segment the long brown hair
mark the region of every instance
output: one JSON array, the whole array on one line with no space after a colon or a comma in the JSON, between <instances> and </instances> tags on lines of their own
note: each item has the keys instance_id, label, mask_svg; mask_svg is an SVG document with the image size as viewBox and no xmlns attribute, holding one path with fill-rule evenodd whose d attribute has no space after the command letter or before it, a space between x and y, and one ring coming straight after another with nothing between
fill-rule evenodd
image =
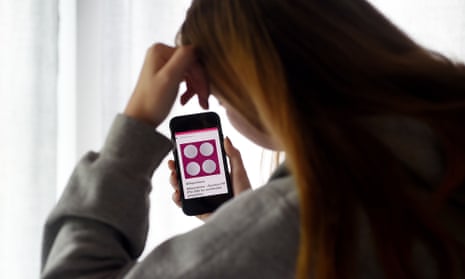
<instances>
[{"instance_id":1,"label":"long brown hair","mask_svg":"<svg viewBox=\"0 0 465 279\"><path fill-rule=\"evenodd\" d=\"M386 276L392 278L420 278L412 259L414 242L421 241L436 261L440 277L449 278L458 273L463 261L463 247L441 223L439 214L451 194L464 186L465 172L465 66L419 46L364 0L343 1L339 0L194 0L181 30L183 43L194 45L210 80L228 102L236 108L255 126L273 135L284 148L288 164L297 182L300 198L301 228L297 275L301 278L348 278L356 274L354 260L356 252L360 212L366 215L373 237L379 262ZM444 160L444 174L438 185L429 185L434 190L426 202L413 194L421 183L392 152L361 124L361 118L400 116L417 120L429 126L439 140Z\"/></svg>"}]
</instances>

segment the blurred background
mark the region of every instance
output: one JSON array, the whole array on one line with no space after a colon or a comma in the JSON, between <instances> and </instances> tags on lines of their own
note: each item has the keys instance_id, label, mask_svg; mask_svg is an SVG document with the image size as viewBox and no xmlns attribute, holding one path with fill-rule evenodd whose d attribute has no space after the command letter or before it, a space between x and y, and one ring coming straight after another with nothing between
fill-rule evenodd
<instances>
[{"instance_id":1,"label":"blurred background","mask_svg":"<svg viewBox=\"0 0 465 279\"><path fill-rule=\"evenodd\" d=\"M42 227L47 215L57 200L75 164L84 153L90 150L98 151L116 114L122 111L133 89L147 48L156 41L172 45L177 31L190 4L189 0L0 0L0 194L0 278L39 278ZM370 1L416 40L427 47L441 52L454 60L465 61L465 0L372 0ZM171 200L172 189L168 182L169 173L165 161L153 176L154 188L152 193L151 228L145 253L171 236L190 230L201 223L195 218L184 216ZM237 133L229 124L221 108L212 99L211 106L222 118L225 133L241 151L253 186L260 187L266 180L271 170L271 152L254 145ZM176 105L171 116L201 111L195 101L184 107ZM166 122L159 130L169 137L169 131Z\"/></svg>"}]
</instances>

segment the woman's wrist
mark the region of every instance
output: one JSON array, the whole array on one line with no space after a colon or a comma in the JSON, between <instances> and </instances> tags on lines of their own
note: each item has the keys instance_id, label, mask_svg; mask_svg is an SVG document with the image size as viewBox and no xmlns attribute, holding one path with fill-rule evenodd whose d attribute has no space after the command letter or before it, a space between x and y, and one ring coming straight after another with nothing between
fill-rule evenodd
<instances>
[{"instance_id":1,"label":"woman's wrist","mask_svg":"<svg viewBox=\"0 0 465 279\"><path fill-rule=\"evenodd\" d=\"M143 98L136 91L131 97L123 113L125 115L132 118L150 125L156 128L160 123L156 119L153 112L153 109L150 109L147 98Z\"/></svg>"}]
</instances>

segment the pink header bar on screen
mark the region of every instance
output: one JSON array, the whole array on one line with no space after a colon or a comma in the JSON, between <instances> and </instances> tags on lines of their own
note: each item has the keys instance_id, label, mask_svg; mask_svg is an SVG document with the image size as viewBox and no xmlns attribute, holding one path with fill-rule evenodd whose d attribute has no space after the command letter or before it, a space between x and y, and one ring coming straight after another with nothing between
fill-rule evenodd
<instances>
[{"instance_id":1,"label":"pink header bar on screen","mask_svg":"<svg viewBox=\"0 0 465 279\"><path fill-rule=\"evenodd\" d=\"M216 131L219 129L215 128L205 128L207 129L191 130L184 132L176 132L175 134L176 136L181 135L191 134L196 133L212 131Z\"/></svg>"}]
</instances>

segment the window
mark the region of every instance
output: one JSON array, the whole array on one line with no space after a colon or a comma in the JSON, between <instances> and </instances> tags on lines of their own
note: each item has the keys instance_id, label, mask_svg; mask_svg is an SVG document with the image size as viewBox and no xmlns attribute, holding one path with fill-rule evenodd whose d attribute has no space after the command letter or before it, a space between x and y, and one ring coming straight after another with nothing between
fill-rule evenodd
<instances>
[{"instance_id":1,"label":"window","mask_svg":"<svg viewBox=\"0 0 465 279\"><path fill-rule=\"evenodd\" d=\"M154 42L172 43L190 0L167 1L163 0L56 0L44 1L26 0L20 1L0 0L0 89L2 134L0 140L0 278L37 278L40 266L41 231L45 219L63 188L77 160L88 150L98 150L116 113L122 111L135 83L147 48ZM370 1L421 44L454 58L465 60L465 0L372 0ZM166 163L154 175L155 186L152 195L151 230L146 251L172 235L185 231L200 224L195 218L184 216L171 200L172 189L169 184ZM259 186L267 178L256 169L261 165L262 151L237 133L229 124L222 109L212 101L212 106L221 116L225 132L243 152L244 159L253 186ZM197 104L191 103L184 108L174 107L173 114L199 111ZM166 122L160 129L164 134L169 135Z\"/></svg>"}]
</instances>

